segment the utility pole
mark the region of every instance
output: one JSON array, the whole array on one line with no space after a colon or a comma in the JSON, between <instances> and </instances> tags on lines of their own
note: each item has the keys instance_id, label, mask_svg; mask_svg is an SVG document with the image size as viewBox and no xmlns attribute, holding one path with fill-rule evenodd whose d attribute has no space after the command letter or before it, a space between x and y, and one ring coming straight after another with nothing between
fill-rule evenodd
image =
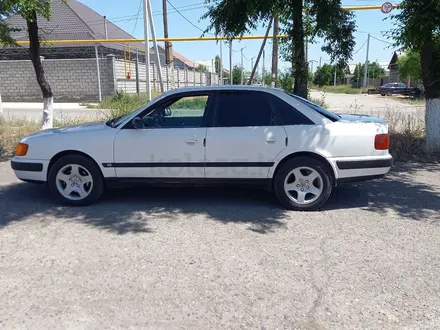
<instances>
[{"instance_id":1,"label":"utility pole","mask_svg":"<svg viewBox=\"0 0 440 330\"><path fill-rule=\"evenodd\" d=\"M334 86L336 86L337 82L336 83L337 77L337 67L335 64L334 79Z\"/></svg>"},{"instance_id":2,"label":"utility pole","mask_svg":"<svg viewBox=\"0 0 440 330\"><path fill-rule=\"evenodd\" d=\"M272 69L271 73L272 83L272 87L276 87L276 85L278 74L278 42L279 24L278 17L275 13L274 17L273 38L272 60Z\"/></svg>"},{"instance_id":3,"label":"utility pole","mask_svg":"<svg viewBox=\"0 0 440 330\"><path fill-rule=\"evenodd\" d=\"M230 85L233 85L233 73L232 56L232 38L230 38L229 43L229 48L230 52L229 50L230 72Z\"/></svg>"},{"instance_id":4,"label":"utility pole","mask_svg":"<svg viewBox=\"0 0 440 330\"><path fill-rule=\"evenodd\" d=\"M145 50L146 72L146 91L147 101L151 101L151 93L150 74L150 62L149 41L149 37L148 18L147 1L150 1L148 0L143 0L143 4L144 24L144 44Z\"/></svg>"},{"instance_id":5,"label":"utility pole","mask_svg":"<svg viewBox=\"0 0 440 330\"><path fill-rule=\"evenodd\" d=\"M104 22L104 29L105 39L108 39L108 32L107 21L106 16L103 16Z\"/></svg>"},{"instance_id":6,"label":"utility pole","mask_svg":"<svg viewBox=\"0 0 440 330\"><path fill-rule=\"evenodd\" d=\"M265 51L263 48L263 55L262 70L262 78L263 84L264 86L265 72Z\"/></svg>"},{"instance_id":7,"label":"utility pole","mask_svg":"<svg viewBox=\"0 0 440 330\"><path fill-rule=\"evenodd\" d=\"M161 90L161 93L164 93L164 85L162 77L162 70L160 60L159 52L155 31L154 22L152 14L151 4L150 0L147 0L147 9L149 17L149 21L152 34L153 41L155 53L156 55L156 64L158 72L159 81Z\"/></svg>"},{"instance_id":8,"label":"utility pole","mask_svg":"<svg viewBox=\"0 0 440 330\"><path fill-rule=\"evenodd\" d=\"M253 71L254 65L254 58L256 57L252 57L251 60L251 73ZM252 82L251 79L250 81L249 79L251 85Z\"/></svg>"},{"instance_id":9,"label":"utility pole","mask_svg":"<svg viewBox=\"0 0 440 330\"><path fill-rule=\"evenodd\" d=\"M366 59L365 63L364 72L364 88L367 88L368 82L368 69L369 53L370 35L371 34L368 34L367 45Z\"/></svg>"},{"instance_id":10,"label":"utility pole","mask_svg":"<svg viewBox=\"0 0 440 330\"><path fill-rule=\"evenodd\" d=\"M269 24L265 34L265 37L259 51L256 61L255 66L253 66L252 72L248 84L252 84L251 83L254 77L256 71L265 46L271 28L272 26L273 20L272 18L269 20Z\"/></svg>"},{"instance_id":11,"label":"utility pole","mask_svg":"<svg viewBox=\"0 0 440 330\"><path fill-rule=\"evenodd\" d=\"M219 69L220 81L220 85L222 85L224 84L223 75L223 54L222 50L223 48L222 46L223 42L224 41L220 40L220 65Z\"/></svg>"},{"instance_id":12,"label":"utility pole","mask_svg":"<svg viewBox=\"0 0 440 330\"><path fill-rule=\"evenodd\" d=\"M171 73L171 87L174 88L174 71L173 58L172 43L166 40L165 45L165 53L166 65L170 67L169 68ZM167 0L163 0L162 2L163 6L163 16L164 34L164 38L168 38L169 37L168 32L167 9Z\"/></svg>"},{"instance_id":13,"label":"utility pole","mask_svg":"<svg viewBox=\"0 0 440 330\"><path fill-rule=\"evenodd\" d=\"M241 48L241 85L245 84L244 83L244 73L243 58L243 49L246 47L242 47L244 48Z\"/></svg>"},{"instance_id":14,"label":"utility pole","mask_svg":"<svg viewBox=\"0 0 440 330\"><path fill-rule=\"evenodd\" d=\"M322 61L322 57L320 57L319 63L319 67L321 67Z\"/></svg>"}]
</instances>

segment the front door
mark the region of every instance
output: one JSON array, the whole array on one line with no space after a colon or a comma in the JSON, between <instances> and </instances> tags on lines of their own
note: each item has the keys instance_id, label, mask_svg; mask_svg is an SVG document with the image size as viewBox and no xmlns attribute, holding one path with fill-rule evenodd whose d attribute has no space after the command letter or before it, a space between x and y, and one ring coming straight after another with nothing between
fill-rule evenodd
<instances>
[{"instance_id":1,"label":"front door","mask_svg":"<svg viewBox=\"0 0 440 330\"><path fill-rule=\"evenodd\" d=\"M269 103L266 93L251 91L223 91L218 93L214 127L208 127L206 141L206 165L205 172L207 178L228 179L266 179L276 157L286 146L286 139L287 135L283 126L279 124Z\"/></svg>"},{"instance_id":2,"label":"front door","mask_svg":"<svg viewBox=\"0 0 440 330\"><path fill-rule=\"evenodd\" d=\"M165 99L153 109L147 109L141 116L143 127L137 129L129 125L121 130L115 139L114 148L114 166L118 178L205 178L204 167L205 148L204 143L206 136L206 117L210 100L209 94L198 94L184 93Z\"/></svg>"}]
</instances>

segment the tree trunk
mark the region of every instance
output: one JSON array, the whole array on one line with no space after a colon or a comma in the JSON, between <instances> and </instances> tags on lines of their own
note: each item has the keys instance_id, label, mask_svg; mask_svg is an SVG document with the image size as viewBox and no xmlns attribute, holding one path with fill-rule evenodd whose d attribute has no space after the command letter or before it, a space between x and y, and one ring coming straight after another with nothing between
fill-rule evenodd
<instances>
[{"instance_id":1,"label":"tree trunk","mask_svg":"<svg viewBox=\"0 0 440 330\"><path fill-rule=\"evenodd\" d=\"M53 128L53 96L50 85L46 79L43 68L41 60L40 42L38 32L37 14L34 12L30 20L27 20L27 24L30 43L29 51L36 75L37 81L39 85L43 95L44 105L43 110L43 114L42 129Z\"/></svg>"},{"instance_id":2,"label":"tree trunk","mask_svg":"<svg viewBox=\"0 0 440 330\"><path fill-rule=\"evenodd\" d=\"M293 28L291 36L294 44L294 49L292 61L293 61L295 67L294 78L294 88L293 93L301 97L307 98L308 94L307 87L308 74L306 65L305 56L304 42L305 34L303 20L303 0L292 0L293 20Z\"/></svg>"},{"instance_id":3,"label":"tree trunk","mask_svg":"<svg viewBox=\"0 0 440 330\"><path fill-rule=\"evenodd\" d=\"M437 58L435 52L434 41L432 40L425 43L420 53L422 69L423 83L425 88L426 98L426 111L425 115L426 137L426 144L427 150L431 152L436 151L440 151L440 84L438 74L439 74L437 66L434 59Z\"/></svg>"},{"instance_id":4,"label":"tree trunk","mask_svg":"<svg viewBox=\"0 0 440 330\"><path fill-rule=\"evenodd\" d=\"M272 83L272 87L279 87L277 86L278 80L278 45L279 23L278 16L275 12L274 16L274 20L273 35L274 36L273 41L272 62L271 79Z\"/></svg>"}]
</instances>

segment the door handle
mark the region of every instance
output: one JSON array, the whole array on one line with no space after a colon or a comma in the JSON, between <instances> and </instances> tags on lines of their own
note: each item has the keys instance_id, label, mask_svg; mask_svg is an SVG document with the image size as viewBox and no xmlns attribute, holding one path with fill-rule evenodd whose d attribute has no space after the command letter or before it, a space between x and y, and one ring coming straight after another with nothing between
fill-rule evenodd
<instances>
[{"instance_id":1,"label":"door handle","mask_svg":"<svg viewBox=\"0 0 440 330\"><path fill-rule=\"evenodd\" d=\"M197 140L195 139L188 139L184 142L189 145L193 145L197 143Z\"/></svg>"},{"instance_id":2,"label":"door handle","mask_svg":"<svg viewBox=\"0 0 440 330\"><path fill-rule=\"evenodd\" d=\"M268 143L271 143L272 144L276 142L276 139L274 138L270 138L266 139L267 144Z\"/></svg>"},{"instance_id":3,"label":"door handle","mask_svg":"<svg viewBox=\"0 0 440 330\"><path fill-rule=\"evenodd\" d=\"M276 138L273 132L270 131L266 133L266 141L267 143L271 143L272 144L276 142Z\"/></svg>"}]
</instances>

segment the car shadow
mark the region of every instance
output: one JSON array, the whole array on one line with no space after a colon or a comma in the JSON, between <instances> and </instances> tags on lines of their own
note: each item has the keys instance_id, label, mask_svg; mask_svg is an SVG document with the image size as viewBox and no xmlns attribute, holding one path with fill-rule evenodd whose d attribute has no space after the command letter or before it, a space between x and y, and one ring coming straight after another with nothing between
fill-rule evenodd
<instances>
[{"instance_id":1,"label":"car shadow","mask_svg":"<svg viewBox=\"0 0 440 330\"><path fill-rule=\"evenodd\" d=\"M35 215L50 216L71 221L75 221L119 234L134 233L148 233L153 231L149 224L149 217L159 218L164 221L174 221L185 215L203 215L207 218L225 223L244 223L249 225L249 230L263 234L269 233L284 226L287 210L280 207L271 193L263 190L232 187L210 188L203 188L181 187L177 188L151 187L116 189L105 194L99 203L85 207L77 207L61 206L54 201L46 186L19 183L0 188L0 228L7 226L11 223L28 219Z\"/></svg>"},{"instance_id":2,"label":"car shadow","mask_svg":"<svg viewBox=\"0 0 440 330\"><path fill-rule=\"evenodd\" d=\"M172 188L160 187L117 189L105 194L99 203L86 207L75 207L61 206L55 202L45 186L17 183L0 187L0 229L13 223L39 217L50 216L61 220L77 222L118 234L137 233L151 233L150 219L161 219L161 221L174 221L183 216L195 216L202 215L209 220L218 221L222 223L240 223L247 224L249 230L262 234L267 234L284 228L292 213L284 209L270 192L256 189L232 187L203 188L199 187L184 187ZM417 173L423 167L424 175L438 177L440 173L439 164L398 164L387 177L379 180L352 185L342 185L336 188L329 200L322 209L323 213L346 209L357 209L379 215L386 215L390 212L396 213L403 219L440 223L440 187L430 186L415 179Z\"/></svg>"}]
</instances>

